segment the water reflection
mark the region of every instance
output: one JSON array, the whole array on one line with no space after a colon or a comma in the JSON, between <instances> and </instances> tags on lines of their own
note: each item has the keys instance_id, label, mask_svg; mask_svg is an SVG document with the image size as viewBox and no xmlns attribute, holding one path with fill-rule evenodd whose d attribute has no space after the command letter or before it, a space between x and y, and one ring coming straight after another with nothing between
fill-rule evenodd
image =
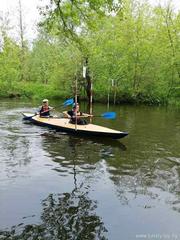
<instances>
[{"instance_id":1,"label":"water reflection","mask_svg":"<svg viewBox=\"0 0 180 240\"><path fill-rule=\"evenodd\" d=\"M42 201L41 224L33 224L25 225L22 223L12 227L10 231L0 231L0 236L2 240L6 240L9 239L13 240L22 239L41 239L45 240L70 239L88 239L86 240L100 239L104 240L107 239L107 230L101 218L97 215L96 210L97 206L97 202L89 198L89 186L83 183L82 182L78 188L76 176L76 166L74 161L73 171L74 181L74 187L73 191L69 193L49 194L47 198Z\"/></svg>"},{"instance_id":2,"label":"water reflection","mask_svg":"<svg viewBox=\"0 0 180 240\"><path fill-rule=\"evenodd\" d=\"M85 144L84 139L67 136L51 131L51 132L41 134L42 146L44 150L53 161L60 166L53 167L53 170L59 173L62 178L70 174L73 175L74 187L73 191L69 192L53 194L49 194L47 198L42 201L41 224L32 224L26 225L23 223L12 227L11 231L1 231L0 235L2 239L7 239L9 236L12 240L17 239L28 239L30 236L33 240L38 237L38 239L55 239L53 240L62 239L107 239L106 234L107 230L101 218L96 214L97 202L89 198L90 182L94 176L90 174L96 169L96 164L99 160L106 153L112 152L112 148L109 144L105 145L89 140L87 145ZM77 175L82 173L87 175L84 176L85 180L78 184ZM94 144L94 148L92 152L92 144ZM65 147L67 151L63 151Z\"/></svg>"},{"instance_id":3,"label":"water reflection","mask_svg":"<svg viewBox=\"0 0 180 240\"><path fill-rule=\"evenodd\" d=\"M96 215L95 210L97 206L95 201L91 200L88 196L88 192L85 192L80 189L76 189L70 193L56 194L51 194L42 202L43 210L41 217L42 223L38 225L29 225L23 226L23 224L20 226L14 226L11 231L0 231L1 239L8 239L9 236L11 240L19 239L41 239L45 240L70 239L106 239L106 233L107 231L100 217ZM23 231L19 234L18 233L19 231Z\"/></svg>"},{"instance_id":4,"label":"water reflection","mask_svg":"<svg viewBox=\"0 0 180 240\"><path fill-rule=\"evenodd\" d=\"M109 178L113 181L116 188L116 193L122 204L129 205L136 202L141 202L141 206L145 208L150 208L154 206L158 206L158 202L164 203L170 205L172 209L180 212L180 165L179 150L177 146L173 146L172 151L168 151L166 144L160 143L154 140L154 144L151 144L151 139L146 139L146 145L142 144L141 152L138 148L133 150L133 156L132 153L132 148L126 151L126 157L122 152L121 157L121 161L119 161L119 157L115 153L115 158L107 160L107 170L110 174ZM168 140L172 141L171 136ZM134 147L138 145L135 142Z\"/></svg>"},{"instance_id":5,"label":"water reflection","mask_svg":"<svg viewBox=\"0 0 180 240\"><path fill-rule=\"evenodd\" d=\"M51 133L47 133L43 134L43 143L42 145L44 150L48 152L54 162L59 163L54 170L59 172L63 176L67 176L67 174L73 174L74 165L76 165L76 170L77 174L83 173L87 173L90 171L95 170L97 162L103 159L111 158L114 154L114 148L120 153L127 149L124 145L118 141L113 141L94 139L87 139L66 135L62 135L59 133L53 132L55 133Z\"/></svg>"},{"instance_id":6,"label":"water reflection","mask_svg":"<svg viewBox=\"0 0 180 240\"><path fill-rule=\"evenodd\" d=\"M8 231L0 232L1 239L59 239L119 239L119 235L124 239L135 239L136 233L146 232L157 233L174 232L179 234L180 204L180 155L179 148L180 142L179 133L179 115L174 111L167 111L163 109L155 108L123 106L111 109L123 117L111 122L97 119L95 123L130 131L130 135L121 142L104 139L77 137L65 135L48 129L22 123L20 113L23 109L15 105L7 111L8 106L3 107L1 112L0 135L0 224L0 228ZM95 111L101 113L104 106L98 105Z\"/></svg>"}]
</instances>

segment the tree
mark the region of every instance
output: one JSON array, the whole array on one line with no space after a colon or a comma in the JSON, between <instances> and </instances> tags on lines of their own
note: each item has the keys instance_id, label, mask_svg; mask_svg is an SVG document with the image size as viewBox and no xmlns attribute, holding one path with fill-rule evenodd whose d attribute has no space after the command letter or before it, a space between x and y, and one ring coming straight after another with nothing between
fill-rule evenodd
<instances>
[{"instance_id":1,"label":"tree","mask_svg":"<svg viewBox=\"0 0 180 240\"><path fill-rule=\"evenodd\" d=\"M21 81L26 80L27 80L27 50L28 52L27 46L27 42L25 40L25 36L24 38L25 32L25 27L23 21L23 11L22 7L21 0L19 0L18 4L19 4L18 8L19 18L19 23L18 28L19 26L20 42L21 49L20 56L20 75L21 73L20 79Z\"/></svg>"},{"instance_id":2,"label":"tree","mask_svg":"<svg viewBox=\"0 0 180 240\"><path fill-rule=\"evenodd\" d=\"M77 48L79 49L82 54L82 62L85 62L87 68L89 54L88 50L88 46L84 36L88 34L88 30L95 28L95 23L97 19L107 15L108 14L113 11L117 11L119 8L119 1L117 2L112 0L106 1L108 0L103 0L99 1L95 0L82 0L84 1L72 0L65 1L57 0L52 0L50 4L45 7L45 9L41 9L41 13L44 15L45 19L40 25L44 27L48 32L55 35L62 36L68 41L76 43ZM89 73L86 77L86 91L90 102L92 90L91 92L91 86L92 84L89 69L88 72Z\"/></svg>"},{"instance_id":3,"label":"tree","mask_svg":"<svg viewBox=\"0 0 180 240\"><path fill-rule=\"evenodd\" d=\"M20 64L18 56L20 52L19 46L11 39L8 36L4 35L3 40L4 44L3 45L2 51L0 55L0 84L3 85L7 92L13 90L14 84L14 83L18 82L19 78L19 70Z\"/></svg>"},{"instance_id":4,"label":"tree","mask_svg":"<svg viewBox=\"0 0 180 240\"><path fill-rule=\"evenodd\" d=\"M1 44L0 61L0 81L1 91L0 95L5 96L14 94L10 92L14 90L14 83L19 81L19 66L20 68L19 55L20 51L19 47L14 40L11 39L8 35L9 31L11 28L10 22L9 15L7 12L4 17L2 16L1 15L0 22L0 31L2 46Z\"/></svg>"}]
</instances>

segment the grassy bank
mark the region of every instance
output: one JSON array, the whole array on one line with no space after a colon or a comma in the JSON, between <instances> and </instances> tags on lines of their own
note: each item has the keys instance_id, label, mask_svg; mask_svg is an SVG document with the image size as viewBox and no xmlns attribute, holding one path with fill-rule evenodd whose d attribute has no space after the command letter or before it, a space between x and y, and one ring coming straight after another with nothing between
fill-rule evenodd
<instances>
[{"instance_id":1,"label":"grassy bank","mask_svg":"<svg viewBox=\"0 0 180 240\"><path fill-rule=\"evenodd\" d=\"M168 98L168 97L157 95L152 95L139 92L135 94L129 91L128 92L118 91L115 93L111 92L109 93L105 90L100 91L95 89L93 94L93 98L95 102L106 103L108 102L108 94L109 96L109 102L117 104L136 104L159 105L166 105L168 104L173 105L180 106L180 87ZM57 88L51 85L47 85L36 83L21 82L10 87L7 85L0 85L0 98L18 98L35 99L40 100L44 98L53 99L65 99L73 96L71 92L61 88L57 89ZM81 100L86 100L84 93L80 93Z\"/></svg>"},{"instance_id":2,"label":"grassy bank","mask_svg":"<svg viewBox=\"0 0 180 240\"><path fill-rule=\"evenodd\" d=\"M169 105L167 104L173 105L180 106L180 89L178 89L175 91L170 96L159 94L152 94L143 92L139 92L135 93L132 91L126 91L126 92L119 90L115 93L112 92L108 93L108 91L94 91L94 100L98 102L106 103L108 102L108 98L109 96L109 101L110 103L121 104L137 104L156 105Z\"/></svg>"},{"instance_id":3,"label":"grassy bank","mask_svg":"<svg viewBox=\"0 0 180 240\"><path fill-rule=\"evenodd\" d=\"M37 83L31 83L25 82L27 83L19 83L9 87L6 85L2 86L1 84L0 89L0 97L3 98L18 98L37 99L48 98L52 99L65 98L71 94L61 89L57 89L54 87L50 85L46 85Z\"/></svg>"}]
</instances>

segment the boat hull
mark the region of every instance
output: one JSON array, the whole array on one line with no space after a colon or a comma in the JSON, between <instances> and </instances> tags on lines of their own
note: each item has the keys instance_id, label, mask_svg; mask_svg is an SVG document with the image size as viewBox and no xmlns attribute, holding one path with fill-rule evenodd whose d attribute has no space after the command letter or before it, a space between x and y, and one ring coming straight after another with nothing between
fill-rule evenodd
<instances>
[{"instance_id":1,"label":"boat hull","mask_svg":"<svg viewBox=\"0 0 180 240\"><path fill-rule=\"evenodd\" d=\"M108 128L97 125L92 124L82 125L77 125L77 127L75 130L75 125L70 123L69 124L69 119L63 118L42 118L38 116L32 116L30 119L30 115L24 113L23 115L25 120L29 120L33 123L40 126L44 126L49 128L54 129L57 131L59 131L74 135L89 136L105 138L119 139L124 137L128 135L128 133L127 132L123 132Z\"/></svg>"}]
</instances>

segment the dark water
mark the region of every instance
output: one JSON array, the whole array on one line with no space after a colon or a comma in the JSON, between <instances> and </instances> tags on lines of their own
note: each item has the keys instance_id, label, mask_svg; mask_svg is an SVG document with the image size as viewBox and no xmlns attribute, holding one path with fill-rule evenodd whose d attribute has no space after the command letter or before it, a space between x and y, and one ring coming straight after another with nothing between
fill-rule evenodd
<instances>
[{"instance_id":1,"label":"dark water","mask_svg":"<svg viewBox=\"0 0 180 240\"><path fill-rule=\"evenodd\" d=\"M180 113L179 109L141 106L123 106L111 107L110 110L116 111L118 116L116 120L104 120L98 118L93 122L119 130L126 130L130 133L128 137L119 141L100 139L79 138L62 134L43 128L23 123L20 113L24 111L36 111L32 107L37 105L35 103L8 101L2 101L0 107L0 239L114 239L122 239L126 240L137 239L180 239ZM98 114L106 111L106 105L96 105L93 110Z\"/></svg>"}]
</instances>

